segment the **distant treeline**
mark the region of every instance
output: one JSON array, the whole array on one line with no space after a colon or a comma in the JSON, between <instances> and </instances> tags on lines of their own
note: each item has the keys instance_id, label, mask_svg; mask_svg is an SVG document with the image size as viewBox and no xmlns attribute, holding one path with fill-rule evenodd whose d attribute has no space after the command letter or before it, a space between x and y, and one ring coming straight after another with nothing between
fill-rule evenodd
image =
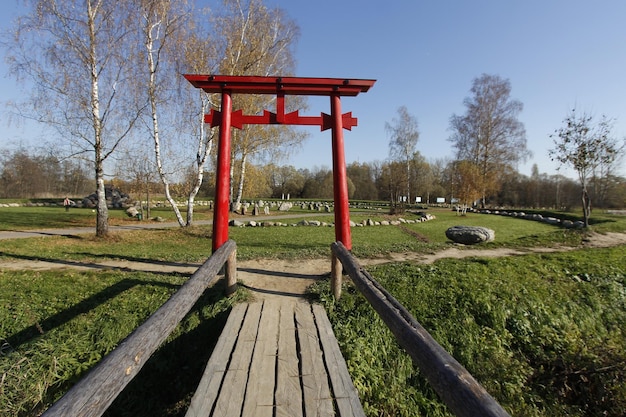
<instances>
[{"instance_id":1,"label":"distant treeline","mask_svg":"<svg viewBox=\"0 0 626 417\"><path fill-rule=\"evenodd\" d=\"M56 157L35 154L22 149L14 151L0 151L0 198L23 198L62 197L66 195L77 197L89 195L95 191L95 181L91 175L91 164L77 160L62 160ZM525 176L513 170L502 173L500 191L486 198L488 205L494 207L520 207L570 209L580 207L580 186L577 181L560 175L541 174L535 166L532 176ZM292 166L266 165L248 165L243 194L245 198L274 198L333 199L332 170L325 167L313 169L298 169ZM347 166L349 198L357 200L399 201L405 199L406 181L401 173L405 172L403 165L396 162L359 163L355 162ZM410 178L411 203L433 204L443 198L447 204L455 200L455 185L452 164L439 161L428 163L417 154ZM626 178L611 176L607 178L593 178L590 191L596 207L609 208L626 208ZM113 185L139 199L162 194L162 185L156 181L142 180L151 176L132 178L119 174L110 180ZM211 198L214 194L215 173L211 171L206 173L198 198ZM192 179L172 185L173 193L184 199ZM233 183L237 184L238 178L233 178Z\"/></svg>"}]
</instances>

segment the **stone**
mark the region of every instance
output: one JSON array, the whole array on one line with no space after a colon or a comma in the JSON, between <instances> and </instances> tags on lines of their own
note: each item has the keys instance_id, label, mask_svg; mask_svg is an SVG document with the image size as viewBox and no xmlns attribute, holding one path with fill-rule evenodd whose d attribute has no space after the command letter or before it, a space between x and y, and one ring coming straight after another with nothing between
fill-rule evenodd
<instances>
[{"instance_id":1,"label":"stone","mask_svg":"<svg viewBox=\"0 0 626 417\"><path fill-rule=\"evenodd\" d=\"M289 202L281 202L278 208L278 211L288 211L292 208L293 204Z\"/></svg>"},{"instance_id":2,"label":"stone","mask_svg":"<svg viewBox=\"0 0 626 417\"><path fill-rule=\"evenodd\" d=\"M229 226L238 227L244 227L245 225L246 224L238 220L234 219L233 219L229 221Z\"/></svg>"},{"instance_id":3,"label":"stone","mask_svg":"<svg viewBox=\"0 0 626 417\"><path fill-rule=\"evenodd\" d=\"M456 243L459 243L467 245L493 241L495 238L495 232L492 230L484 227L476 226L454 226L448 229L447 229L445 233L448 238Z\"/></svg>"},{"instance_id":4,"label":"stone","mask_svg":"<svg viewBox=\"0 0 626 417\"><path fill-rule=\"evenodd\" d=\"M126 214L130 217L136 217L139 212L136 207L128 207L130 208L126 209Z\"/></svg>"}]
</instances>

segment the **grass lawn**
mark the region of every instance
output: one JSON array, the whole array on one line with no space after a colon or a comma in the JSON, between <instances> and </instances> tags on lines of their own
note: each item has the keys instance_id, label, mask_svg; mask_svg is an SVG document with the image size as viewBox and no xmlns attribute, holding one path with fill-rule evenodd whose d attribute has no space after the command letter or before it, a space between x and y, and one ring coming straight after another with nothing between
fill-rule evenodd
<instances>
[{"instance_id":1,"label":"grass lawn","mask_svg":"<svg viewBox=\"0 0 626 417\"><path fill-rule=\"evenodd\" d=\"M94 210L86 208L71 208L67 213L63 207L0 207L0 230L26 230L56 228L95 227L96 221L96 214ZM123 209L109 209L109 225L134 224L138 223L136 219L128 217ZM151 210L151 217L161 216L167 221L176 221L175 216L170 208L157 208ZM197 207L194 212L194 219L198 220L211 219L212 212L203 207Z\"/></svg>"},{"instance_id":2,"label":"grass lawn","mask_svg":"<svg viewBox=\"0 0 626 417\"><path fill-rule=\"evenodd\" d=\"M514 416L622 416L626 401L626 246L613 248L576 250L565 253L539 254L493 259L440 260L431 266L405 262L374 267L369 270ZM187 279L187 275L143 273L107 270L79 272L68 269L51 271L16 271L0 268L0 416L37 416L154 311ZM449 415L372 310L348 283L339 303L333 300L327 283L321 283L311 291L326 307L368 416L440 416ZM244 290L234 299L225 299L219 286L207 290L197 305L105 415L112 416L182 416L232 305L247 298ZM0 261L31 260L98 262L101 258L175 262L202 262L211 253L211 227L120 232L102 240L89 235L3 240ZM568 245L579 246L586 233L509 217L476 214L460 217L450 210L438 210L434 221L396 226L353 227L353 253L359 258L380 257L399 252L429 253L449 246L444 233L449 226L464 224L489 227L496 231L496 242L471 248L525 248ZM290 227L230 228L230 237L237 242L239 259L274 258L290 259L328 257L334 236L333 227ZM0 229L18 229L25 216L40 227L66 227L84 216L85 221L94 221L89 211L70 211L68 218L62 208L0 209ZM602 232L626 231L626 217L594 214L593 231ZM380 212L358 212L351 217L353 221L389 219ZM311 213L303 213L303 219L316 219ZM113 212L123 222L124 212Z\"/></svg>"}]
</instances>

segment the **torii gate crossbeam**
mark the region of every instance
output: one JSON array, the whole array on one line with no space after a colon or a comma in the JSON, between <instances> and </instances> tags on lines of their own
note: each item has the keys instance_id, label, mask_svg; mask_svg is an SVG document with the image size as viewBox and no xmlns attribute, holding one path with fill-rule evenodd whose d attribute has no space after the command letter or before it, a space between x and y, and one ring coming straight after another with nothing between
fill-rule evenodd
<instances>
[{"instance_id":1,"label":"torii gate crossbeam","mask_svg":"<svg viewBox=\"0 0 626 417\"><path fill-rule=\"evenodd\" d=\"M217 173L212 245L214 252L228 240L228 223L230 179L231 127L241 128L246 124L318 125L321 130L332 129L333 184L334 188L335 222L335 237L350 251L351 241L349 217L347 178L342 128L349 130L358 123L351 113L341 114L341 96L356 96L362 92L367 92L374 84L376 80L364 79L240 76L210 75L196 75L188 74L184 77L196 88L200 88L208 93L221 93L221 111L211 110L205 117L205 122L211 125L220 127L218 147ZM300 116L298 111L285 113L284 95L299 95L330 96L331 115L323 113L318 116ZM232 111L232 94L276 94L276 113L266 110L260 115L244 115L241 110Z\"/></svg>"}]
</instances>

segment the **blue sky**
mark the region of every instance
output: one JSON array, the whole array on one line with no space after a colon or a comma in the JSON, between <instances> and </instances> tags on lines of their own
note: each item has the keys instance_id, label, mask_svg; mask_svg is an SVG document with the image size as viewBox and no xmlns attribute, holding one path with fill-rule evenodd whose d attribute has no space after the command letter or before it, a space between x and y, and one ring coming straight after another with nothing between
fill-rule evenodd
<instances>
[{"instance_id":1,"label":"blue sky","mask_svg":"<svg viewBox=\"0 0 626 417\"><path fill-rule=\"evenodd\" d=\"M482 0L462 1L390 0L386 1L360 0L351 1L331 0L306 1L294 0L272 0L268 2L284 9L300 26L301 36L296 52L298 76L360 78L377 79L376 85L366 94L342 100L342 112L352 111L360 125L344 135L347 161L370 162L387 158L389 141L383 126L397 116L397 107L404 105L418 120L420 135L417 148L427 159L453 157L448 128L451 114L464 114L463 99L468 96L472 80L484 73L496 74L511 81L511 96L525 104L519 119L525 124L529 148L535 156L518 168L522 174L530 175L532 164L537 162L540 172L555 173L559 165L549 160L548 151L553 145L549 135L560 126L568 111L575 107L599 117L603 114L617 119L613 132L619 138L626 136L626 3L622 0L607 1L553 0ZM330 133L310 129L311 136L303 148L290 159L297 167L331 166ZM311 101L310 113L329 112L329 103L325 99L319 103Z\"/></svg>"},{"instance_id":2,"label":"blue sky","mask_svg":"<svg viewBox=\"0 0 626 417\"><path fill-rule=\"evenodd\" d=\"M549 135L560 126L568 111L575 107L599 118L601 114L617 119L612 133L619 138L626 136L626 4L624 0L599 1L563 0L439 0L387 0L265 0L267 5L281 7L299 26L302 34L296 48L297 76L377 79L376 83L370 91L357 97L342 99L342 112L352 111L360 124L351 131L344 131L347 163L381 161L388 157L388 140L384 125L396 117L398 107L404 105L418 121L420 133L417 150L428 159L454 156L450 142L449 119L451 114L464 114L463 99L468 96L472 80L484 73L498 75L511 81L511 96L525 104L519 119L525 124L529 148L534 156L518 167L521 174L530 175L532 163L537 163L541 173L556 174L558 165L549 159L548 151L553 145ZM301 168L332 167L330 132L309 127L310 139L284 163ZM4 107L0 111L0 147L26 141L33 135L30 127L8 126ZM0 66L0 102L20 96L13 79L5 77L6 68L3 62ZM330 106L328 98L310 99L309 114L329 113ZM0 29L6 29L17 8L6 5L0 20ZM570 177L575 177L571 171L563 171Z\"/></svg>"}]
</instances>

